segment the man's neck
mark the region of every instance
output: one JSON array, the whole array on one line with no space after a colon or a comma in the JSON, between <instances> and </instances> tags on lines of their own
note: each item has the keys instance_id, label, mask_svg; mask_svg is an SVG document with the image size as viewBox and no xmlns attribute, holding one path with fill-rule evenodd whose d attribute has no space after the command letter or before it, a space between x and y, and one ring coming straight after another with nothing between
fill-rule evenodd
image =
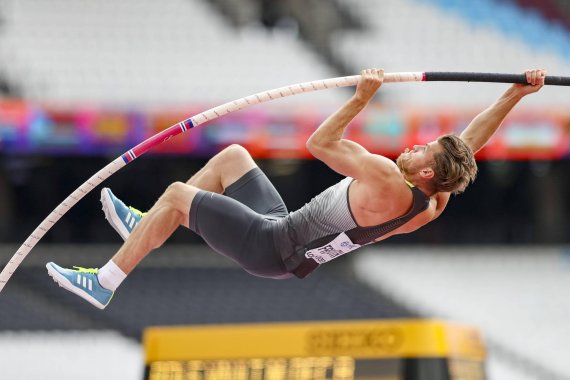
<instances>
[{"instance_id":1,"label":"man's neck","mask_svg":"<svg viewBox=\"0 0 570 380\"><path fill-rule=\"evenodd\" d=\"M408 184L417 188L421 191L428 196L432 196L436 194L437 193L429 188L431 187L422 181L417 179L418 178L412 178L416 176L409 176L404 173L402 173L402 175L404 179Z\"/></svg>"}]
</instances>

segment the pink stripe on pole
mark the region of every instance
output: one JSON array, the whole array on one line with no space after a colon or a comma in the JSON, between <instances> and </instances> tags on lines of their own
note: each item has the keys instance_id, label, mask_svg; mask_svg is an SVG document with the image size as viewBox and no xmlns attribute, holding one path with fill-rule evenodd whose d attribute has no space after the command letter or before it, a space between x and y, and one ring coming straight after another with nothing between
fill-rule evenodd
<instances>
[{"instance_id":1,"label":"pink stripe on pole","mask_svg":"<svg viewBox=\"0 0 570 380\"><path fill-rule=\"evenodd\" d=\"M142 155L149 150L154 147L183 132L178 123L157 134L137 145L132 150L137 157Z\"/></svg>"}]
</instances>

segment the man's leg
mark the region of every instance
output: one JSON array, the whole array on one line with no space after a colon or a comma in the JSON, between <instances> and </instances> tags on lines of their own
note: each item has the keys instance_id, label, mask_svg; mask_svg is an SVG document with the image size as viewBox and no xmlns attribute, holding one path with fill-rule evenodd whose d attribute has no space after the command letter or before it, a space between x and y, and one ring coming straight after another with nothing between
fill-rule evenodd
<instances>
[{"instance_id":1,"label":"man's leg","mask_svg":"<svg viewBox=\"0 0 570 380\"><path fill-rule=\"evenodd\" d=\"M164 193L137 226L113 258L99 270L82 268L70 269L62 268L51 262L46 265L48 272L59 285L88 301L98 308L103 309L107 306L117 288L140 261L152 250L161 246L180 224L188 226L190 208L194 197L201 189L181 182L177 182L169 186Z\"/></svg>"},{"instance_id":2,"label":"man's leg","mask_svg":"<svg viewBox=\"0 0 570 380\"><path fill-rule=\"evenodd\" d=\"M219 193L223 193L225 189L248 172L257 166L246 149L238 145L234 144L226 148L209 160L207 164L188 180L187 184L194 186L202 190ZM106 219L125 241L126 240L145 214L132 207L128 207L107 188L103 188L101 194L101 200Z\"/></svg>"},{"instance_id":3,"label":"man's leg","mask_svg":"<svg viewBox=\"0 0 570 380\"><path fill-rule=\"evenodd\" d=\"M129 274L134 268L150 251L159 247L165 242L180 225L188 226L190 207L195 196L200 189L180 182L176 182L168 187L165 192L148 212L112 259L112 260L125 274Z\"/></svg>"}]
</instances>

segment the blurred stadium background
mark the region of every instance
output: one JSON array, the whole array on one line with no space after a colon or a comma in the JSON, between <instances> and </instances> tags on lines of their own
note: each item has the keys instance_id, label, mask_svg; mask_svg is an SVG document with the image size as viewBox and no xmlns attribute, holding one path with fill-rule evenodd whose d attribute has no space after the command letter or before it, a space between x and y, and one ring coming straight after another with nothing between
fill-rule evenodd
<instances>
[{"instance_id":1,"label":"blurred stadium background","mask_svg":"<svg viewBox=\"0 0 570 380\"><path fill-rule=\"evenodd\" d=\"M570 222L568 215L570 192L570 94L566 88L547 88L523 101L481 155L479 180L463 195L454 199L440 219L412 235L394 238L322 268L306 280L272 281L251 277L211 251L189 232L180 231L130 276L107 309L101 312L59 289L46 274L44 264L52 260L64 265L101 266L121 243L104 219L95 190L57 223L19 268L0 296L0 379L143 379L142 331L148 326L222 323L401 318L441 318L477 326L483 334L488 348L487 377L493 380L570 379L570 341L568 289L570 284ZM473 71L518 73L527 68L545 68L553 75L570 76L570 0L173 0L160 2L149 0L3 0L0 4L0 258L2 268L26 237L67 195L115 157L160 130L208 108L264 90L295 83L358 73L364 67L383 67L388 71ZM148 208L170 182L187 179L216 152L232 142L249 147L293 211L339 178L305 152L304 140L325 117L353 93L351 88L295 96L234 113L169 141L112 176L104 185L139 209ZM374 151L392 157L415 140L424 141L445 132L463 130L470 118L493 102L508 85L464 83L408 83L384 85L371 106L353 124L348 135Z\"/></svg>"}]
</instances>

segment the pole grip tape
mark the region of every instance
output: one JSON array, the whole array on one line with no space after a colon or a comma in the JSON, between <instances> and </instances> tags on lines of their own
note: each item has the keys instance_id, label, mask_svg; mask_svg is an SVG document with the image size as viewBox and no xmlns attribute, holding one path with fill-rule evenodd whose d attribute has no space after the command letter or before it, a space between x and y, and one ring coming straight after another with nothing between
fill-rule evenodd
<instances>
[{"instance_id":1,"label":"pole grip tape","mask_svg":"<svg viewBox=\"0 0 570 380\"><path fill-rule=\"evenodd\" d=\"M424 75L425 81L450 81L459 82L463 81L468 82L508 83L528 84L525 74L510 74L488 73L466 72L425 72ZM545 85L570 86L570 77L554 76L549 76L547 75L545 79Z\"/></svg>"}]
</instances>

